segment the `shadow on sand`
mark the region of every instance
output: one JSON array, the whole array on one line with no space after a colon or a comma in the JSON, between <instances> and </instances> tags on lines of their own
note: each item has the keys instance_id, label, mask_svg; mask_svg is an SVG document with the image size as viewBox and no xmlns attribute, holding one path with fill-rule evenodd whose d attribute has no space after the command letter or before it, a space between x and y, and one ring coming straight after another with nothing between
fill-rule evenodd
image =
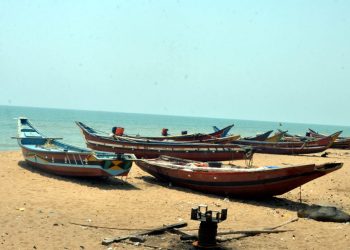
<instances>
[{"instance_id":1,"label":"shadow on sand","mask_svg":"<svg viewBox=\"0 0 350 250\"><path fill-rule=\"evenodd\" d=\"M309 154L300 154L295 156L302 156L308 158L316 158L333 159L340 159L342 158L338 156L328 152L325 152L319 155Z\"/></svg>"},{"instance_id":2,"label":"shadow on sand","mask_svg":"<svg viewBox=\"0 0 350 250\"><path fill-rule=\"evenodd\" d=\"M281 209L285 209L291 211L297 211L305 208L309 206L308 204L297 202L299 201L293 201L286 198L280 197L272 197L264 198L258 199L260 198L245 199L241 197L234 197L212 194L206 193L194 190L179 186L171 185L171 189L188 193L193 193L199 195L204 195L208 197L219 199L224 199L229 197L230 201L243 203L252 205L257 206L262 206L277 209L275 208ZM156 179L155 177L149 176L144 176L140 177L136 177L150 184L159 185L169 189L169 182Z\"/></svg>"},{"instance_id":3,"label":"shadow on sand","mask_svg":"<svg viewBox=\"0 0 350 250\"><path fill-rule=\"evenodd\" d=\"M18 162L18 166L22 168L45 177L53 178L53 179L66 181L78 184L101 189L106 190L139 190L139 188L125 181L120 178L106 177L69 177L56 175L30 166L24 161Z\"/></svg>"}]
</instances>

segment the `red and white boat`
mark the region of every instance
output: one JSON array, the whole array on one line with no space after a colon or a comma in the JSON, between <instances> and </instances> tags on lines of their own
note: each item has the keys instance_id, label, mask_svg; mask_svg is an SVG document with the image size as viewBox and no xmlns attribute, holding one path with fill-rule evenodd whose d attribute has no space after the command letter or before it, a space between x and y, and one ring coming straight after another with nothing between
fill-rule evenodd
<instances>
[{"instance_id":1,"label":"red and white boat","mask_svg":"<svg viewBox=\"0 0 350 250\"><path fill-rule=\"evenodd\" d=\"M92 128L80 122L76 122L84 137L88 148L101 151L120 153L128 153L133 154L138 158L155 158L164 155L180 158L201 161L219 161L245 159L251 159L253 152L251 147L229 144L206 143L190 142L174 142L138 140L131 140L127 138L123 138L116 136L110 136L103 134Z\"/></svg>"},{"instance_id":2,"label":"red and white boat","mask_svg":"<svg viewBox=\"0 0 350 250\"><path fill-rule=\"evenodd\" d=\"M163 156L156 159L147 159L135 161L141 169L155 177L173 184L208 193L214 193L222 195L239 196L239 197L248 198L252 197L257 198L269 196L281 195L310 181L325 175L341 168L344 163L327 163L318 165L310 164L287 166L244 167L216 162L199 162L191 161L169 157Z\"/></svg>"}]
</instances>

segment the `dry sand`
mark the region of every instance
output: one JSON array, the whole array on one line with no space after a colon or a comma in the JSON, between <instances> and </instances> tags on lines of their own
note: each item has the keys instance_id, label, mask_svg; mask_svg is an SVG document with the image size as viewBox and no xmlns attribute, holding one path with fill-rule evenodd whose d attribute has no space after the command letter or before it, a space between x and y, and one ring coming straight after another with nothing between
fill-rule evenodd
<instances>
[{"instance_id":1,"label":"dry sand","mask_svg":"<svg viewBox=\"0 0 350 250\"><path fill-rule=\"evenodd\" d=\"M154 179L134 165L125 185L117 180L89 180L60 177L38 171L26 165L20 152L0 152L0 167L0 249L152 249L141 245L137 246L126 243L113 244L108 247L101 245L101 240L106 237L126 234L142 229L151 228L164 224L185 221L189 224L187 228L192 229L198 228L199 222L189 220L191 208L201 204L208 204L210 209L216 210L228 207L228 220L219 224L219 229L247 229L269 227L282 223L296 217L296 211L302 206L299 202L299 188L284 195L262 201L248 201L195 192L184 188L170 187L163 183L160 184ZM222 245L227 249L350 249L350 223L341 223L319 222L307 219L299 219L298 221L283 227L294 231L276 234L261 235L234 240ZM341 161L345 164L342 169L302 186L302 201L306 204L319 204L334 205L350 213L350 152L342 150L329 150L329 158L322 158L317 155L303 156L255 155L253 164L318 163L329 161ZM163 235L149 237L145 244L165 247L169 249L189 249L188 245L179 243L178 236L167 233ZM71 222L115 228L120 229L93 228L71 224Z\"/></svg>"}]
</instances>

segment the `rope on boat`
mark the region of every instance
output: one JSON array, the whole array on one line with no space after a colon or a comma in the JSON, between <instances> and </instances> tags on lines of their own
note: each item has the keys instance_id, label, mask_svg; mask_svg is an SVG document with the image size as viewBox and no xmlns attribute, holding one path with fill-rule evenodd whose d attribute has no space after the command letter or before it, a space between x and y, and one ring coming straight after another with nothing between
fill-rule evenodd
<instances>
[{"instance_id":1,"label":"rope on boat","mask_svg":"<svg viewBox=\"0 0 350 250\"><path fill-rule=\"evenodd\" d=\"M246 166L248 167L252 167L253 165L253 157L249 157L251 158L246 158L245 161Z\"/></svg>"}]
</instances>

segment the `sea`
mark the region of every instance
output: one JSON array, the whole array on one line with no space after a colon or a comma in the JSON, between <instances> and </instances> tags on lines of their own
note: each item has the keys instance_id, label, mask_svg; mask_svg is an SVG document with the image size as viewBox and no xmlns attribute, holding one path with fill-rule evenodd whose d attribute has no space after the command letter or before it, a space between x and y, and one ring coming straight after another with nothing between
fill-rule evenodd
<instances>
[{"instance_id":1,"label":"sea","mask_svg":"<svg viewBox=\"0 0 350 250\"><path fill-rule=\"evenodd\" d=\"M190 133L212 133L214 125L220 128L233 124L234 126L229 133L234 134L239 134L242 136L252 136L270 130L282 129L294 134L304 135L309 127L319 132L326 134L330 134L340 130L343 130L343 136L350 136L350 126L345 126L293 123L231 119L179 116L145 114L114 112L74 110L26 107L6 106L0 106L0 151L20 150L16 140L11 138L17 136L17 117L27 117L35 127L46 136L64 138L64 142L74 145L84 147L85 143L78 127L76 126L75 121L80 121L102 132L111 133L112 127L123 127L125 134L133 135L160 136L162 128L168 128L170 135L179 135L183 131Z\"/></svg>"}]
</instances>

